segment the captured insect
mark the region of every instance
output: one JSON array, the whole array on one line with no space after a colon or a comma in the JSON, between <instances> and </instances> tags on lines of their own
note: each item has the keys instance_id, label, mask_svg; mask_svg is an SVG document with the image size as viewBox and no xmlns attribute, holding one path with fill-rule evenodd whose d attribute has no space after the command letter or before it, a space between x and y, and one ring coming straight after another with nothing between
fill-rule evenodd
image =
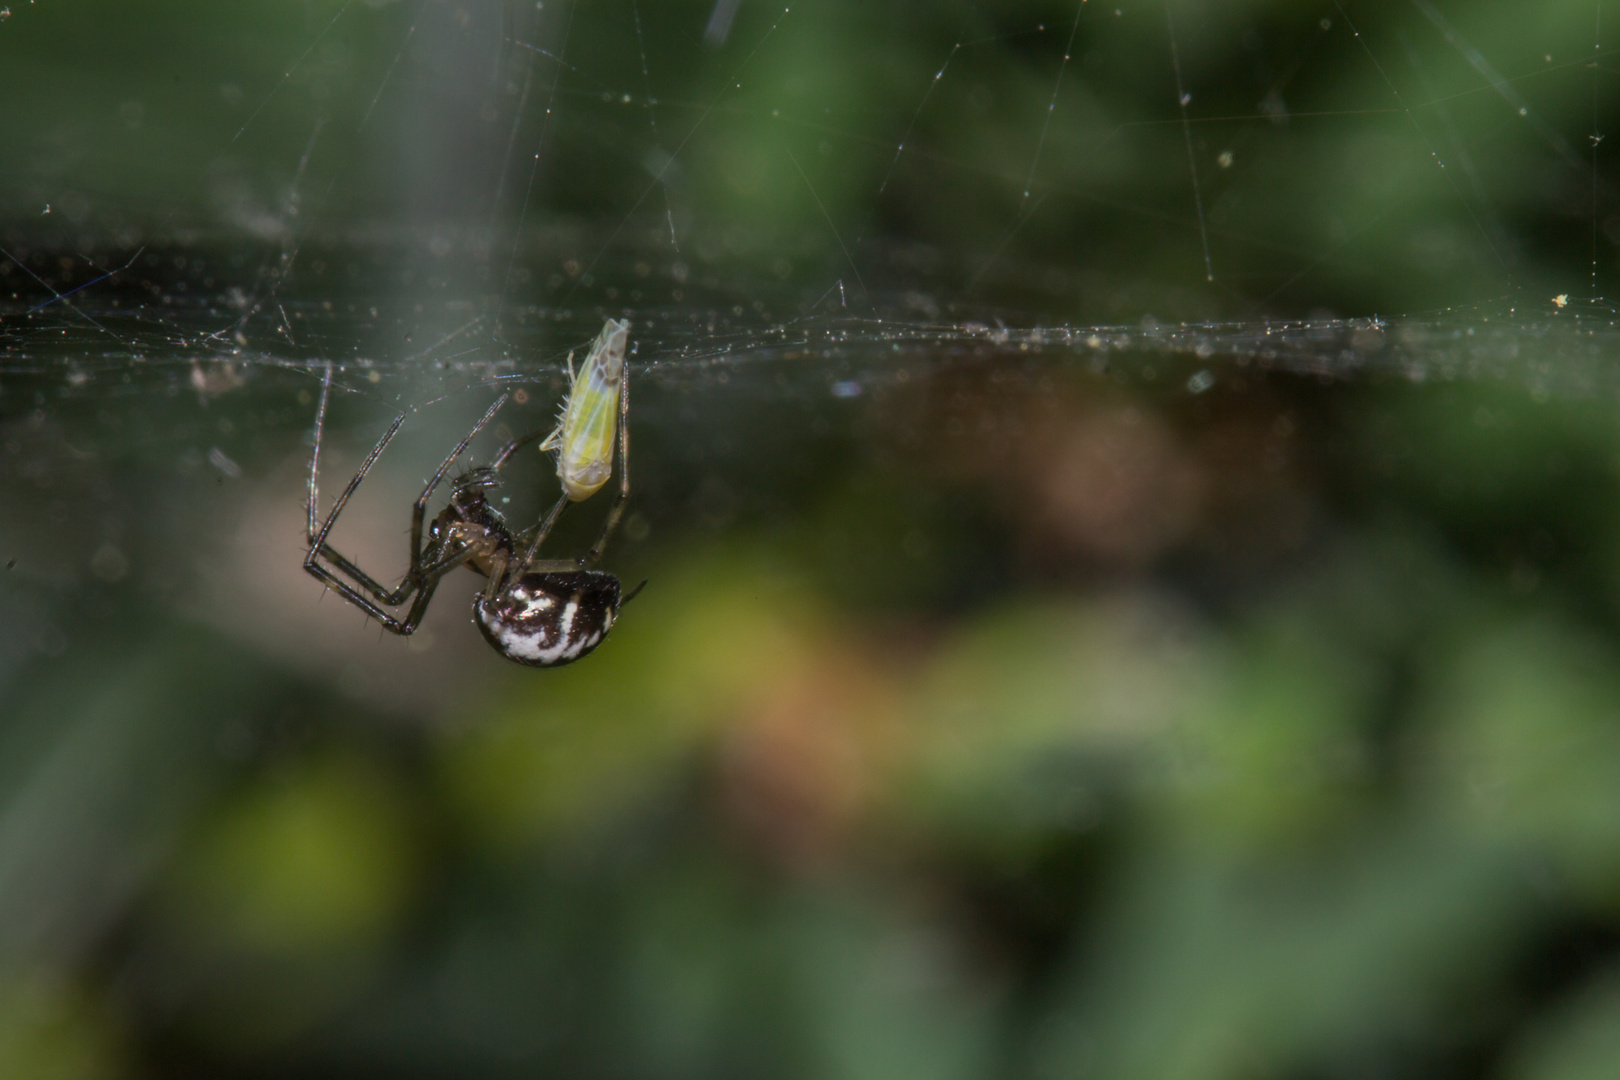
<instances>
[{"instance_id":1,"label":"captured insect","mask_svg":"<svg viewBox=\"0 0 1620 1080\"><path fill-rule=\"evenodd\" d=\"M607 319L578 373L574 372L570 353L570 391L556 427L539 448L556 452L559 479L569 500L582 501L604 486L611 473L615 426L623 427L622 408L626 347L628 342L629 322Z\"/></svg>"},{"instance_id":2,"label":"captured insect","mask_svg":"<svg viewBox=\"0 0 1620 1080\"><path fill-rule=\"evenodd\" d=\"M589 477L600 476L587 491L576 481L533 528L514 533L485 494L501 484L499 472L518 449L542 438L537 431L504 445L487 466L474 468L451 479L448 504L423 530L428 501L458 459L506 401L503 394L444 460L412 506L409 568L399 586L389 590L330 545L328 538L345 506L400 428L405 416L395 418L334 503L324 522L318 519L317 470L333 371L328 367L317 412L309 485L306 570L397 635L414 633L441 579L461 565L486 576L486 585L474 599L473 618L490 644L505 657L530 666L555 667L577 660L601 643L626 604L642 586L623 596L616 575L592 569L618 524L631 491L628 470L628 367L622 362L629 324L609 320L585 368L575 378L562 424L541 445L559 447L559 474L564 472L569 446L578 448L572 462ZM620 466L620 489L594 546L578 559L538 559L539 549L565 508L603 486L611 473L615 432ZM575 403L600 351L617 351L615 388L593 387L576 420ZM618 407L609 420L602 420L593 410L605 399ZM606 430L607 446L599 448L596 430ZM403 617L389 610L411 602Z\"/></svg>"}]
</instances>

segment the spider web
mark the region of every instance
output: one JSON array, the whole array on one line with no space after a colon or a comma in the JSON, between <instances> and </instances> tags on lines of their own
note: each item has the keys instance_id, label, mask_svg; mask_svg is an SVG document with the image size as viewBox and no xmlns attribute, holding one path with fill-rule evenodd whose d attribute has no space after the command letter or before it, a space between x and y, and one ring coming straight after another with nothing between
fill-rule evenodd
<instances>
[{"instance_id":1,"label":"spider web","mask_svg":"<svg viewBox=\"0 0 1620 1080\"><path fill-rule=\"evenodd\" d=\"M1258 363L1339 376L1492 377L1583 393L1603 389L1612 309L1601 297L1613 218L1602 147L1609 68L1599 21L1554 23L1539 40L1505 43L1499 20L1458 21L1424 0L1395 12L1358 14L1333 1L1279 18L1262 6L1056 5L1060 18L992 17L967 4L891 17L871 50L894 65L867 98L809 68L824 40L859 23L847 12L721 5L708 12L620 3L451 11L432 4L325 4L294 25L260 14L285 53L244 73L228 66L229 19L195 28L179 92L162 96L135 71L101 93L107 146L76 145L8 172L0 365L62 394L189 385L206 396L245 384L258 372L341 364L345 383L409 407L492 383L555 376L606 313L633 319L638 363L690 370L817 356L827 385L882 378L896 355L1001 349L1123 364L1164 352L1220 365ZM9 78L33 107L24 137L65 140L61 88L25 63ZM1544 218L1530 223L1502 163L1520 152L1545 165ZM28 8L0 27L17 49L60 41L52 11ZM1408 244L1378 251L1392 216L1424 221ZM986 129L1014 124L995 158L981 157ZM114 26L86 52L125 59ZM1253 60L1247 79L1211 65L1235 52ZM184 135L200 145L168 162L153 151ZM92 158L127 184L92 187ZM1321 169L1331 159L1356 172L1347 185ZM965 221L918 220L957 209Z\"/></svg>"},{"instance_id":2,"label":"spider web","mask_svg":"<svg viewBox=\"0 0 1620 1080\"><path fill-rule=\"evenodd\" d=\"M162 18L115 10L88 32L66 7L21 7L0 24L0 79L18 152L0 169L0 420L17 499L45 497L83 542L54 550L18 533L6 558L72 570L155 523L85 462L125 462L142 485L166 477L300 481L320 378L333 369L327 496L395 414L410 420L345 522L392 514L496 396L511 396L489 436L505 439L552 423L572 354L610 317L628 319L641 478L628 527L780 510L785 476L844 447L879 459L918 430L903 391L946 371L985 367L1037 390L1078 371L1185 401L1274 371L1345 386L1487 383L1536 399L1618 396L1614 307L1604 298L1620 224L1605 153L1615 79L1599 6L1576 2L1530 21L1486 6L1070 3L1000 12L965 2L877 11L854 5L449 4L334 1L293 11L275 6ZM522 482L516 512L545 500Z\"/></svg>"}]
</instances>

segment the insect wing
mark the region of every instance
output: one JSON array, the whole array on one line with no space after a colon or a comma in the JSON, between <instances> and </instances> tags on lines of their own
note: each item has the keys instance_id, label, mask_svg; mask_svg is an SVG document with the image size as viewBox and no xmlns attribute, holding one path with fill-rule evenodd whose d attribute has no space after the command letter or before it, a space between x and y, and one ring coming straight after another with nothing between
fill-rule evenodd
<instances>
[{"instance_id":1,"label":"insect wing","mask_svg":"<svg viewBox=\"0 0 1620 1080\"><path fill-rule=\"evenodd\" d=\"M605 484L611 473L622 381L629 328L629 322L608 319L584 363L574 378L562 425L552 440L559 451L558 472L571 501L583 501Z\"/></svg>"}]
</instances>

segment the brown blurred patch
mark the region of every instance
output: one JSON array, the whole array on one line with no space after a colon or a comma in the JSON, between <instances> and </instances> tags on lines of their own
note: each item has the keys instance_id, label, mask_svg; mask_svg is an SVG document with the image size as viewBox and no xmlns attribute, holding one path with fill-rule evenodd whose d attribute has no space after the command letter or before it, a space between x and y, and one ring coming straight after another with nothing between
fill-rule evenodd
<instances>
[{"instance_id":1,"label":"brown blurred patch","mask_svg":"<svg viewBox=\"0 0 1620 1080\"><path fill-rule=\"evenodd\" d=\"M876 773L884 757L896 691L882 673L868 663L844 651L828 649L781 673L737 721L721 747L719 783L723 810L746 842L773 864L792 871L812 872L836 859L878 786Z\"/></svg>"},{"instance_id":2,"label":"brown blurred patch","mask_svg":"<svg viewBox=\"0 0 1620 1080\"><path fill-rule=\"evenodd\" d=\"M1190 448L1212 481L1207 490L1197 542L1206 553L1228 566L1254 568L1305 545L1314 514L1304 477L1304 437L1294 413L1268 395L1257 395L1256 399L1237 406L1227 403L1219 410L1219 419L1193 433Z\"/></svg>"},{"instance_id":3,"label":"brown blurred patch","mask_svg":"<svg viewBox=\"0 0 1620 1080\"><path fill-rule=\"evenodd\" d=\"M1286 401L1260 380L1224 377L1200 397L1132 392L1104 375L1081 371L1054 374L1049 366L1025 366L1017 356L988 356L939 367L927 381L892 387L879 400L866 435L908 456L925 472L982 487L1001 506L1017 533L1018 549L1028 562L1047 571L1140 575L1173 551L1194 549L1223 560L1254 564L1298 547L1306 538L1311 514L1300 476L1302 432Z\"/></svg>"},{"instance_id":4,"label":"brown blurred patch","mask_svg":"<svg viewBox=\"0 0 1620 1080\"><path fill-rule=\"evenodd\" d=\"M1135 406L1110 404L1098 408L1078 409L1061 423L1040 425L1022 449L1025 466L1019 480L1031 505L1024 539L1026 551L1039 563L1068 563L1080 556L1115 569L1136 570L1148 567L1167 550L1184 540L1196 523L1208 483L1203 470L1164 420Z\"/></svg>"},{"instance_id":5,"label":"brown blurred patch","mask_svg":"<svg viewBox=\"0 0 1620 1080\"><path fill-rule=\"evenodd\" d=\"M989 361L942 369L915 402L898 404L906 416L898 428L920 432L916 442L931 449L924 468L986 487L1019 529L1019 548L1030 562L1052 569L1084 564L1111 571L1140 571L1187 537L1197 522L1208 479L1178 433L1158 412L1102 379L1067 378Z\"/></svg>"}]
</instances>

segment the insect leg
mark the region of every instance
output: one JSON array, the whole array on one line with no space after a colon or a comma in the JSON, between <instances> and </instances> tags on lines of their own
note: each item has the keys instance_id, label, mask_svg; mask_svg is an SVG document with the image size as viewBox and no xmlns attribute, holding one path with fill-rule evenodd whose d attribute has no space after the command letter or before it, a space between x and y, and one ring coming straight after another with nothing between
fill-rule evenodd
<instances>
[{"instance_id":1,"label":"insect leg","mask_svg":"<svg viewBox=\"0 0 1620 1080\"><path fill-rule=\"evenodd\" d=\"M559 412L556 425L545 438L540 447L542 451L552 450L560 446L566 426L566 417L573 398L574 389L577 382L577 374L573 366L574 350L569 351L566 361L569 391Z\"/></svg>"}]
</instances>

